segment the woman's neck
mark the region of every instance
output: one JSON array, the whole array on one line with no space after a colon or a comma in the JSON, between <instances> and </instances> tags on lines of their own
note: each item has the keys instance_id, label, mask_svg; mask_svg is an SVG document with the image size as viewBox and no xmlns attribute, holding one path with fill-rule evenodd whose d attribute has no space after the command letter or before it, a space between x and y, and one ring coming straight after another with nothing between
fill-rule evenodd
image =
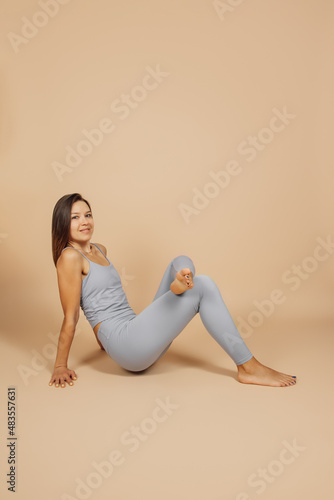
<instances>
[{"instance_id":1,"label":"woman's neck","mask_svg":"<svg viewBox=\"0 0 334 500\"><path fill-rule=\"evenodd\" d=\"M69 246L71 246L76 249L83 252L84 253L88 254L92 254L93 247L92 244L88 244L88 248L87 250L87 245L85 245L85 248L76 243L70 243Z\"/></svg>"}]
</instances>

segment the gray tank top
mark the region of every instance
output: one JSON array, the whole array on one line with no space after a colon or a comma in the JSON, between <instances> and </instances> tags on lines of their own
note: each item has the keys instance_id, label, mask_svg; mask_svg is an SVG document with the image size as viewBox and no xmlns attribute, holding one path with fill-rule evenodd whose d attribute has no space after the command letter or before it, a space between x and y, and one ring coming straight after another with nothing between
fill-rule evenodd
<instances>
[{"instance_id":1,"label":"gray tank top","mask_svg":"<svg viewBox=\"0 0 334 500\"><path fill-rule=\"evenodd\" d=\"M92 328L94 328L98 323L107 319L114 318L119 324L119 320L125 320L137 315L130 306L122 286L121 279L116 269L99 247L95 243L91 243L99 249L109 263L108 267L96 263L87 258L83 253L78 250L89 262L89 272L82 281L80 306ZM68 248L75 248L73 247L65 247L62 251Z\"/></svg>"}]
</instances>

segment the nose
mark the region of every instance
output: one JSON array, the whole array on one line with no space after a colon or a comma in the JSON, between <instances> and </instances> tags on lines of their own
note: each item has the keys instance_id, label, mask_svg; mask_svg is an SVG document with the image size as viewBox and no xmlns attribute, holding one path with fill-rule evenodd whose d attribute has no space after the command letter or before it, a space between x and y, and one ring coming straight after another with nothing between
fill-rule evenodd
<instances>
[{"instance_id":1,"label":"nose","mask_svg":"<svg viewBox=\"0 0 334 500\"><path fill-rule=\"evenodd\" d=\"M80 229L80 230L88 228L89 226L86 220L84 219L81 221L79 222L81 222Z\"/></svg>"}]
</instances>

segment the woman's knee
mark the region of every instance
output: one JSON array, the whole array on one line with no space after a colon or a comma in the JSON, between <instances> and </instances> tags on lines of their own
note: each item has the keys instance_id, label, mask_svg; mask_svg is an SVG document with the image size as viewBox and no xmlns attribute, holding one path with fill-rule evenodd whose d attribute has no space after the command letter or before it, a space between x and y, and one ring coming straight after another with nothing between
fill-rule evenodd
<instances>
[{"instance_id":1,"label":"woman's knee","mask_svg":"<svg viewBox=\"0 0 334 500\"><path fill-rule=\"evenodd\" d=\"M215 282L210 276L206 275L196 275L193 280L194 284L194 288L193 289L197 288L201 289L202 293L209 291L217 291L218 288Z\"/></svg>"},{"instance_id":2,"label":"woman's knee","mask_svg":"<svg viewBox=\"0 0 334 500\"><path fill-rule=\"evenodd\" d=\"M172 261L172 276L174 280L178 271L184 268L190 268L190 269L193 274L194 277L196 273L196 272L194 264L192 260L189 256L185 255L180 255L175 257Z\"/></svg>"}]
</instances>

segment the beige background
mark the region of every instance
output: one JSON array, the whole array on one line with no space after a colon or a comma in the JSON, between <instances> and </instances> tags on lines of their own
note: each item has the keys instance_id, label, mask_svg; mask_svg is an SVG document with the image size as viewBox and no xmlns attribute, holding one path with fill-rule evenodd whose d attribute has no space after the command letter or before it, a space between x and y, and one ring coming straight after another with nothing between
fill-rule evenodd
<instances>
[{"instance_id":1,"label":"beige background","mask_svg":"<svg viewBox=\"0 0 334 500\"><path fill-rule=\"evenodd\" d=\"M6 396L9 385L17 388L17 499L142 499L247 500L261 497L269 500L331 498L334 492L329 469L333 461L332 386L334 259L332 248L315 254L320 239L334 240L333 217L333 30L334 4L329 0L226 0L217 7L209 0L118 2L113 0L52 2L54 13L41 15L41 5L31 0L1 2L1 211L0 234L1 276L1 498L11 498L5 483L8 470L6 442ZM158 363L138 377L124 371L100 351L88 323L82 313L70 355L70 365L79 375L74 387L56 390L48 387L54 360L54 343L63 320L51 250L51 214L59 197L77 191L90 201L96 223L92 242L103 243L122 280L130 304L137 314L153 299L166 265L175 255L186 254L192 257L198 273L213 276L236 323L255 317L255 301L267 300L277 288L286 299L253 326L245 339L253 354L267 366L298 376L297 386L283 389L238 384L234 363L210 337L197 315ZM78 165L57 178L53 162L65 163L66 147L76 148L85 137L81 131L94 129L106 117L115 125ZM210 171L224 171L229 161L237 161L241 170L225 188L209 187ZM94 475L93 462L104 462L113 450L119 450L125 460L108 478ZM182 203L192 208L196 189L211 194L204 207L186 221L179 208ZM179 405L163 423L149 422L158 399ZM120 440L123 433L141 424L147 430L136 452ZM139 90L149 68L168 73L154 90ZM128 93L135 104L125 119L110 106ZM291 116L280 132L264 130L273 122L274 108ZM263 147L251 162L243 150L253 135ZM27 20L44 25L31 32L25 44L19 37ZM305 267L296 290L292 290L293 265ZM76 492L77 479L94 481L98 482L88 490ZM301 448L293 455L281 452L288 442ZM260 468L269 470L268 480L258 478ZM288 464L278 460L282 456L291 458Z\"/></svg>"}]
</instances>

